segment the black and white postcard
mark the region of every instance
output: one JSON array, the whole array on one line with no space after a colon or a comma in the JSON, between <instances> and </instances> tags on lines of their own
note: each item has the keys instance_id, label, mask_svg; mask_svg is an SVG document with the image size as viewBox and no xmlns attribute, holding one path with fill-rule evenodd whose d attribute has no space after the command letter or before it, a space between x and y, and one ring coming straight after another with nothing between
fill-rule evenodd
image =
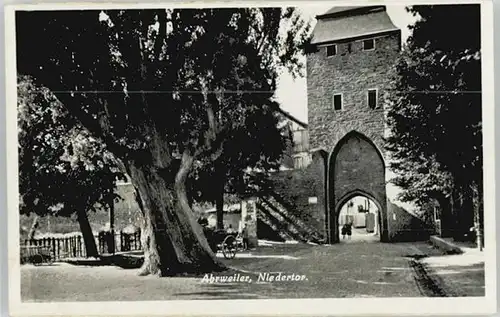
<instances>
[{"instance_id":1,"label":"black and white postcard","mask_svg":"<svg viewBox=\"0 0 500 317\"><path fill-rule=\"evenodd\" d=\"M12 315L103 315L322 315L487 314L496 311L496 263L494 181L493 21L491 1L422 2L354 1L272 2L71 3L18 5L6 7L8 205L10 310Z\"/></svg>"}]
</instances>

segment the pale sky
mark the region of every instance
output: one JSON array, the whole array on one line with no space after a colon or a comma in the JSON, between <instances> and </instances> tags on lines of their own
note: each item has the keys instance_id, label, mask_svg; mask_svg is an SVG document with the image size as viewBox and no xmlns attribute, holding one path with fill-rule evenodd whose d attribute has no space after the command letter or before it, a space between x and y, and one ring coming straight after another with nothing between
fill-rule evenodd
<instances>
[{"instance_id":1,"label":"pale sky","mask_svg":"<svg viewBox=\"0 0 500 317\"><path fill-rule=\"evenodd\" d=\"M280 76L276 93L276 97L281 104L282 108L303 122L307 122L307 86L305 77L294 80L290 74L285 73ZM391 6L387 6L387 12L392 21L402 32L402 41L405 42L409 35L410 31L407 26L413 24L415 18L409 13L405 12L405 6L401 5L395 5ZM307 6L299 6L298 8L303 14L304 19L309 20L310 18L313 27L316 22L315 17L317 15L322 14L329 10L334 5L311 5Z\"/></svg>"}]
</instances>

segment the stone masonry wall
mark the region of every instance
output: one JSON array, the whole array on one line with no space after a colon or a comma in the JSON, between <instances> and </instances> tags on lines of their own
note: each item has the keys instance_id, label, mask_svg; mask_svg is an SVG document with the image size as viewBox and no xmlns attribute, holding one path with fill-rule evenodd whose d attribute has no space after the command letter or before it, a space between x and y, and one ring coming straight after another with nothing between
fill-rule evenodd
<instances>
[{"instance_id":1,"label":"stone masonry wall","mask_svg":"<svg viewBox=\"0 0 500 317\"><path fill-rule=\"evenodd\" d=\"M330 192L330 232L333 242L339 242L339 232L337 224L338 219L338 215L343 205L350 199L359 195L363 195L374 200L380 209L381 217L381 231L383 241L388 239L386 215L386 205L385 170L384 163L377 150L366 138L355 132L348 134L348 137L339 143L339 147L334 151L331 157L330 172L331 187Z\"/></svg>"},{"instance_id":2,"label":"stone masonry wall","mask_svg":"<svg viewBox=\"0 0 500 317\"><path fill-rule=\"evenodd\" d=\"M335 163L331 165L335 187L334 192L336 203L350 193L357 190L367 193L373 196L380 204L384 205L385 196L385 191L384 164L377 152L372 145L365 140L353 134L342 146L336 156Z\"/></svg>"},{"instance_id":3,"label":"stone masonry wall","mask_svg":"<svg viewBox=\"0 0 500 317\"><path fill-rule=\"evenodd\" d=\"M384 122L383 98L387 88L391 68L400 50L400 32L375 38L375 51L362 51L363 42L355 40L351 42L337 43L337 55L330 57L326 56L326 47L319 47L319 52L308 54L307 59L308 111L309 132L311 148L321 148L330 153L339 140L350 131L354 130L363 134L373 141L381 151L383 146ZM378 109L369 108L367 98L367 89L378 88ZM333 97L334 93L343 93L343 110L333 110ZM351 53L346 52L348 43L352 45Z\"/></svg>"},{"instance_id":4,"label":"stone masonry wall","mask_svg":"<svg viewBox=\"0 0 500 317\"><path fill-rule=\"evenodd\" d=\"M421 219L410 213L405 209L393 203L388 199L387 211L388 215L389 240L395 242L422 241L427 240L432 233L434 232L432 227Z\"/></svg>"},{"instance_id":5,"label":"stone masonry wall","mask_svg":"<svg viewBox=\"0 0 500 317\"><path fill-rule=\"evenodd\" d=\"M272 175L271 179L273 183L273 195L277 202L286 208L286 212L290 217L299 219L302 225L298 226L301 232L305 236L313 236L326 241L325 186L325 167L323 158L321 152L313 153L311 165L303 169L298 169L280 172ZM316 201L310 200L315 197Z\"/></svg>"},{"instance_id":6,"label":"stone masonry wall","mask_svg":"<svg viewBox=\"0 0 500 317\"><path fill-rule=\"evenodd\" d=\"M387 157L384 152L383 138L386 132L384 103L393 66L400 51L401 35L399 31L375 37L375 49L371 51L362 51L363 39L337 42L337 56L327 57L326 46L319 46L318 51L307 56L308 107L310 144L312 149L323 149L330 154L341 139L354 130L363 135L373 142L384 158L386 169L386 182L389 175ZM394 191L383 190L383 184L374 183L375 188L361 188L365 185L373 187L370 180L382 179L380 170L372 166L378 159L362 153L362 147L359 154L359 162L351 162L353 166L342 167L348 177L347 182L353 187L348 189L337 181L332 189L330 206L335 205L341 197L351 190L358 189L371 193L383 207L383 216L389 240L394 241L418 239L425 236L427 232L420 220L412 215L396 201ZM367 90L377 88L377 109L371 109L368 105ZM333 110L333 94L342 93L342 110ZM339 158L341 162L336 161L337 169L342 165L349 165L352 159ZM348 44L352 50L348 52Z\"/></svg>"}]
</instances>

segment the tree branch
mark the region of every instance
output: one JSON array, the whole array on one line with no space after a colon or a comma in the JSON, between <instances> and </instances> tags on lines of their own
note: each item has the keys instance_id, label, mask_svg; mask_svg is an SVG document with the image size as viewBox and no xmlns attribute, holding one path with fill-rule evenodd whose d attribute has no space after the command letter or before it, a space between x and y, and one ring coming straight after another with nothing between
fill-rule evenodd
<instances>
[{"instance_id":1,"label":"tree branch","mask_svg":"<svg viewBox=\"0 0 500 317\"><path fill-rule=\"evenodd\" d=\"M261 51L265 42L265 41L267 38L268 34L263 31L263 34L260 42L257 48L257 51L260 56L262 53Z\"/></svg>"},{"instance_id":2,"label":"tree branch","mask_svg":"<svg viewBox=\"0 0 500 317\"><path fill-rule=\"evenodd\" d=\"M208 155L210 152L210 159L213 161L217 160L222 154L223 152L225 142L219 133L220 131L218 128L213 108L207 104L206 113L207 111L208 129L204 135L204 145L199 148L195 151L195 157L202 155ZM217 144L217 147L214 151L214 145Z\"/></svg>"},{"instance_id":3,"label":"tree branch","mask_svg":"<svg viewBox=\"0 0 500 317\"><path fill-rule=\"evenodd\" d=\"M158 34L155 40L154 46L154 50L155 62L158 62L164 42L164 40L166 36L166 23L167 25L166 16L166 11L164 10L160 10L158 14L159 30Z\"/></svg>"},{"instance_id":4,"label":"tree branch","mask_svg":"<svg viewBox=\"0 0 500 317\"><path fill-rule=\"evenodd\" d=\"M281 108L278 104L274 104L273 109L280 113L286 118L296 123L300 126L306 129L308 128L308 124L305 123L294 117L294 116L287 112L282 109Z\"/></svg>"}]
</instances>

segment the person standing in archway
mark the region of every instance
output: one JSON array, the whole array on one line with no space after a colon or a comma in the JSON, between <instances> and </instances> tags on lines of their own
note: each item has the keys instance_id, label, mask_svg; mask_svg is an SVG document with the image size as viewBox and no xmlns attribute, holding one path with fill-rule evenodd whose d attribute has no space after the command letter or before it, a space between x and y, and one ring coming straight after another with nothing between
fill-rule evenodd
<instances>
[{"instance_id":1,"label":"person standing in archway","mask_svg":"<svg viewBox=\"0 0 500 317\"><path fill-rule=\"evenodd\" d=\"M348 239L351 239L352 231L352 223L350 222L346 224L346 233L348 237Z\"/></svg>"},{"instance_id":2,"label":"person standing in archway","mask_svg":"<svg viewBox=\"0 0 500 317\"><path fill-rule=\"evenodd\" d=\"M349 222L344 224L341 231L344 240L346 237L347 236L349 240L352 233L352 224Z\"/></svg>"}]
</instances>

